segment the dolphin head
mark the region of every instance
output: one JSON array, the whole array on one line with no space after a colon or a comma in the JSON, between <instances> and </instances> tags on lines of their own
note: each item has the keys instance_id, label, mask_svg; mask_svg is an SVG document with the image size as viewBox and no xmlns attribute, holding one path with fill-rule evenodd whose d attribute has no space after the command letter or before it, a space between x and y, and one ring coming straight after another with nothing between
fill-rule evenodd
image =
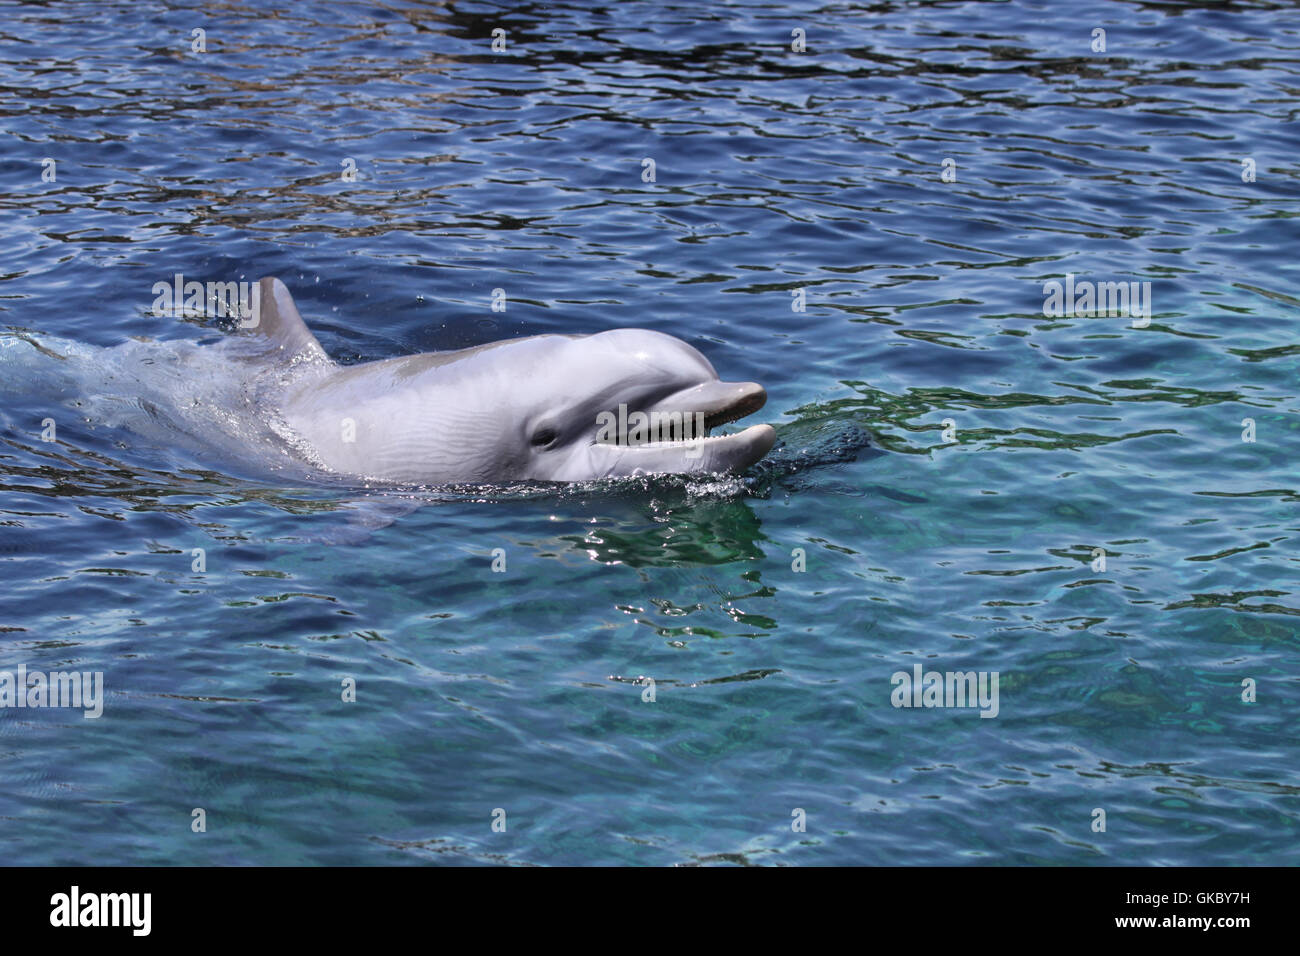
<instances>
[{"instance_id":1,"label":"dolphin head","mask_svg":"<svg viewBox=\"0 0 1300 956\"><path fill-rule=\"evenodd\" d=\"M763 457L774 444L775 431L769 424L755 425L731 435L711 435L713 429L753 413L765 405L766 391L754 382L722 382L711 364L699 351L672 335L641 329L622 329L584 336L564 337L545 371L531 380L536 387L523 386L515 418L523 454L521 478L563 482L651 474L738 473Z\"/></svg>"}]
</instances>

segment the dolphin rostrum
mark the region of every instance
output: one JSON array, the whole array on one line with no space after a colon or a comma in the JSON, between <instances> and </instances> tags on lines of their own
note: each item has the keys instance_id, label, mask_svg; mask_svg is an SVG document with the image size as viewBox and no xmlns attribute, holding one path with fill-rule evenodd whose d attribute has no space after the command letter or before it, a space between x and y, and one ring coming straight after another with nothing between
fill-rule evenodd
<instances>
[{"instance_id":1,"label":"dolphin rostrum","mask_svg":"<svg viewBox=\"0 0 1300 956\"><path fill-rule=\"evenodd\" d=\"M332 476L426 486L529 480L567 482L647 474L738 473L765 456L775 441L775 429L763 423L730 435L710 435L710 430L759 410L767 399L759 384L722 382L703 354L671 335L642 329L622 329L587 335L544 334L454 351L416 354L348 366L333 363L302 319L285 284L269 276L258 282L253 335L260 360L288 370L275 414L298 452Z\"/></svg>"}]
</instances>

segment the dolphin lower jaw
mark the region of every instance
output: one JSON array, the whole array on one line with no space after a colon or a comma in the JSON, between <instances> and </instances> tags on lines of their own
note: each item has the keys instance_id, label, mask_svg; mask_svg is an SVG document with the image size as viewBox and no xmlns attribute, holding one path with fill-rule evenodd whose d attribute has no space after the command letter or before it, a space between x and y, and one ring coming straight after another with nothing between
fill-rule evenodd
<instances>
[{"instance_id":1,"label":"dolphin lower jaw","mask_svg":"<svg viewBox=\"0 0 1300 956\"><path fill-rule=\"evenodd\" d=\"M592 443L578 460L572 460L557 474L549 476L552 480L580 480L605 477L621 477L660 474L733 474L743 471L763 457L775 442L776 432L770 425L760 423L735 434L638 444L610 444Z\"/></svg>"}]
</instances>

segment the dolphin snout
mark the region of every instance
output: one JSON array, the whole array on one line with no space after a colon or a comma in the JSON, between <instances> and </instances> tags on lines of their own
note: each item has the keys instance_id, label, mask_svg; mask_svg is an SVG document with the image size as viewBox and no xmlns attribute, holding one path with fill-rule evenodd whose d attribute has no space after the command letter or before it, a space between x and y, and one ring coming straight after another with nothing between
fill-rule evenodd
<instances>
[{"instance_id":1,"label":"dolphin snout","mask_svg":"<svg viewBox=\"0 0 1300 956\"><path fill-rule=\"evenodd\" d=\"M738 420L760 409L765 405L767 397L765 389L757 383L711 381L676 392L657 402L651 411L681 412L688 414L703 413L705 425L709 429Z\"/></svg>"}]
</instances>

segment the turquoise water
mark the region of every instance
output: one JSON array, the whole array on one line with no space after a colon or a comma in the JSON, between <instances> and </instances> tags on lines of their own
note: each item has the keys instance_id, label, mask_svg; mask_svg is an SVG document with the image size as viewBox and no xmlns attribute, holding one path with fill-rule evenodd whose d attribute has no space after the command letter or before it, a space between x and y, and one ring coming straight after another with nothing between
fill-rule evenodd
<instances>
[{"instance_id":1,"label":"turquoise water","mask_svg":"<svg viewBox=\"0 0 1300 956\"><path fill-rule=\"evenodd\" d=\"M107 696L99 720L68 710L0 710L0 831L6 863L129 864L1216 864L1297 862L1300 571L1296 479L1300 283L1295 263L1300 22L1292 6L1116 3L881 3L868 8L708 4L407 4L96 4L0 5L1 204L5 231L0 326L104 348L138 337L202 341L223 334L215 321L151 316L155 281L282 277L327 350L349 363L540 333L646 327L678 335L707 354L724 378L764 383L779 447L742 480L404 494L283 486L247 477L242 463L108 426L88 410L127 396L71 394L28 366L0 364L0 669L102 671ZM997 673L999 709L893 707L892 674L923 670ZM1150 282L1151 316L1044 316L1044 282ZM806 30L807 52L791 52L791 29ZM179 378L177 403L204 385Z\"/></svg>"}]
</instances>

